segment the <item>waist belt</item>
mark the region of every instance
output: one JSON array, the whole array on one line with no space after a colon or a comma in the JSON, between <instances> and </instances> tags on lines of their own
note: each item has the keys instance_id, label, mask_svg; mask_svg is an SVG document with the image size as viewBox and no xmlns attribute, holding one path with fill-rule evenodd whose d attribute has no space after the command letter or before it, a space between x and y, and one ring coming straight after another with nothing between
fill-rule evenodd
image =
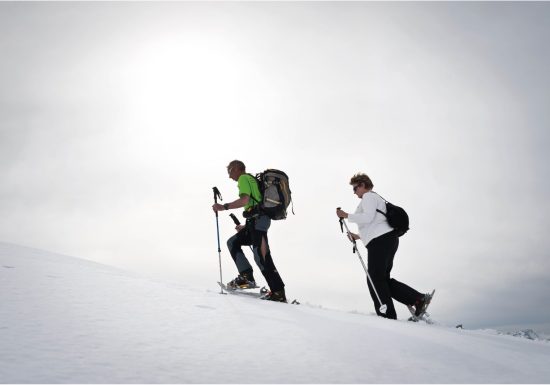
<instances>
[{"instance_id":1,"label":"waist belt","mask_svg":"<svg viewBox=\"0 0 550 385\"><path fill-rule=\"evenodd\" d=\"M243 217L248 219L258 217L261 213L260 209L258 205L256 205L247 210L244 211L242 215L243 215Z\"/></svg>"}]
</instances>

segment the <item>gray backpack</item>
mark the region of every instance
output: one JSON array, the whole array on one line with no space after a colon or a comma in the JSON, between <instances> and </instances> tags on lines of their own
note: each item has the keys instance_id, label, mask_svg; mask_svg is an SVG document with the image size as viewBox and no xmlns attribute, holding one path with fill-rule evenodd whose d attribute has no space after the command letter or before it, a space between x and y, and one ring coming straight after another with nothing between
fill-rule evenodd
<instances>
[{"instance_id":1,"label":"gray backpack","mask_svg":"<svg viewBox=\"0 0 550 385\"><path fill-rule=\"evenodd\" d=\"M274 169L268 169L263 172L256 174L255 178L258 184L259 189L262 195L262 200L259 204L260 211L265 214L271 219L276 220L286 219L287 215L287 209L291 202L291 191L289 185L289 179L286 173L282 171ZM293 208L292 211L294 215Z\"/></svg>"}]
</instances>

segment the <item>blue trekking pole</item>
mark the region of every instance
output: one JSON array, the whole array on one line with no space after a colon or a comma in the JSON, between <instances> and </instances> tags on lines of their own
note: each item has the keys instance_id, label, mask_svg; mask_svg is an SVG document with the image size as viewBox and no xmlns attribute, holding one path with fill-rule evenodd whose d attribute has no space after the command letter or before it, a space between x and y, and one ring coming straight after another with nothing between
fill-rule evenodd
<instances>
[{"instance_id":1,"label":"blue trekking pole","mask_svg":"<svg viewBox=\"0 0 550 385\"><path fill-rule=\"evenodd\" d=\"M221 255L220 236L219 231L219 227L218 212L216 211L215 213L216 217L217 235L218 249L219 259L220 281L221 284L223 283L222 274ZM223 200L220 192L217 187L213 187L214 200L216 204L217 202L218 196L221 201ZM220 285L220 290L221 290L220 294L225 294L221 285Z\"/></svg>"},{"instance_id":2,"label":"blue trekking pole","mask_svg":"<svg viewBox=\"0 0 550 385\"><path fill-rule=\"evenodd\" d=\"M378 301L381 305L378 310L385 315L387 310L387 305L382 303L371 278L368 272L368 270L359 252L356 241L351 234L347 225L343 217L339 219L341 229L343 233L343 229L344 225L348 234L348 237L353 244L353 253L357 253L360 261L366 274L367 279L367 283L370 283L372 287ZM340 207L337 208L340 209Z\"/></svg>"}]
</instances>

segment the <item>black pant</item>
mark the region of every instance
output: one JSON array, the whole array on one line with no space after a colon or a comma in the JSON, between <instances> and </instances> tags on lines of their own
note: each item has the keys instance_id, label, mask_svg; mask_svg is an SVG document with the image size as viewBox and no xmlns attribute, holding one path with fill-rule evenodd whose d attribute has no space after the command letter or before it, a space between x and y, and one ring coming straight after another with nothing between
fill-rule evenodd
<instances>
[{"instance_id":1,"label":"black pant","mask_svg":"<svg viewBox=\"0 0 550 385\"><path fill-rule=\"evenodd\" d=\"M390 273L393 266L393 260L399 245L399 239L396 234L392 231L370 241L367 246L368 254L368 271L374 285L382 303L387 305L387 310L385 315L379 311L380 304L370 282L369 283L369 290L375 305L376 313L380 316L393 319L397 318L396 312L393 304L392 297L399 302L408 305L414 305L417 300L423 295L411 287L390 277Z\"/></svg>"},{"instance_id":2,"label":"black pant","mask_svg":"<svg viewBox=\"0 0 550 385\"><path fill-rule=\"evenodd\" d=\"M227 241L228 248L240 274L248 274L252 275L253 269L244 254L242 246L247 245L251 245L255 261L263 275L271 291L279 291L284 289L284 284L275 266L271 254L267 234L271 221L267 216L262 215L255 218L251 218L247 220L245 227ZM262 241L264 241L266 252L263 256L261 249Z\"/></svg>"}]
</instances>

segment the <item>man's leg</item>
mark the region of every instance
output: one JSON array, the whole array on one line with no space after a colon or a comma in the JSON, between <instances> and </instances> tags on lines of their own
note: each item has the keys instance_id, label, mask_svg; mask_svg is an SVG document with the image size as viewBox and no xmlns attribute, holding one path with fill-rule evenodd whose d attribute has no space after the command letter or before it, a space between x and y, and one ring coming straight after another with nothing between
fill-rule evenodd
<instances>
[{"instance_id":1,"label":"man's leg","mask_svg":"<svg viewBox=\"0 0 550 385\"><path fill-rule=\"evenodd\" d=\"M234 235L228 239L227 244L229 250L238 270L239 274L243 276L250 281L254 281L253 273L253 269L245 255L242 249L242 245L251 245L250 232L245 227Z\"/></svg>"},{"instance_id":2,"label":"man's leg","mask_svg":"<svg viewBox=\"0 0 550 385\"><path fill-rule=\"evenodd\" d=\"M283 290L285 285L275 266L272 258L268 241L267 232L269 228L271 220L266 216L261 216L256 219L252 233L252 238L253 250L256 263L264 276L269 287L272 292L277 292Z\"/></svg>"}]
</instances>

